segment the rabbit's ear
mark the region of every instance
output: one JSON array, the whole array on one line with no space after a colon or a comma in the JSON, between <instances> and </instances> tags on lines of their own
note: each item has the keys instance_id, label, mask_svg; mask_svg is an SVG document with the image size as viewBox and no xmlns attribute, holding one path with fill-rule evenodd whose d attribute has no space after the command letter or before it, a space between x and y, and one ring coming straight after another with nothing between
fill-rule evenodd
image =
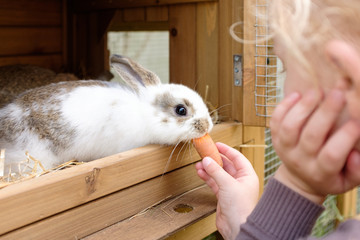
<instances>
[{"instance_id":1,"label":"rabbit's ear","mask_svg":"<svg viewBox=\"0 0 360 240\"><path fill-rule=\"evenodd\" d=\"M139 90L139 87L145 87L151 85L156 85L161 84L159 77L154 73L144 68L140 65L130 59L120 55L112 55L110 59L110 63L111 65L127 84L137 91Z\"/></svg>"}]
</instances>

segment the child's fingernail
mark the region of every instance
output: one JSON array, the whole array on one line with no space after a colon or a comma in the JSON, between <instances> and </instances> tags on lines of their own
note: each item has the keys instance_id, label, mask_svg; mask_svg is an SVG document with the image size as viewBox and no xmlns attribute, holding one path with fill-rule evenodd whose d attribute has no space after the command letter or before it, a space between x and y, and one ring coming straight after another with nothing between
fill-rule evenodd
<instances>
[{"instance_id":1,"label":"child's fingernail","mask_svg":"<svg viewBox=\"0 0 360 240\"><path fill-rule=\"evenodd\" d=\"M211 159L209 157L205 157L203 160L203 165L206 167L210 165L211 163Z\"/></svg>"}]
</instances>

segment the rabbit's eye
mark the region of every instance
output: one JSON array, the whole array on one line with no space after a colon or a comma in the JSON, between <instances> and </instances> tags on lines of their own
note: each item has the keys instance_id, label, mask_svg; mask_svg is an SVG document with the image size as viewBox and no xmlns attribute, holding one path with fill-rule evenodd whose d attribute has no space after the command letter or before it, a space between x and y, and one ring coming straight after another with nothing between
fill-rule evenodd
<instances>
[{"instance_id":1,"label":"rabbit's eye","mask_svg":"<svg viewBox=\"0 0 360 240\"><path fill-rule=\"evenodd\" d=\"M186 116L187 112L187 110L185 106L180 104L181 105L177 105L175 109L176 114L180 115L181 116Z\"/></svg>"}]
</instances>

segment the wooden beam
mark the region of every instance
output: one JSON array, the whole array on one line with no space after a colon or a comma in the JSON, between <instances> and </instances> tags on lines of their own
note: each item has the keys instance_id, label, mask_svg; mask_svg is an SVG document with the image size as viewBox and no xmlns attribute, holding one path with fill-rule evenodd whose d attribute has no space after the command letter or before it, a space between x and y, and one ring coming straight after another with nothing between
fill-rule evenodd
<instances>
[{"instance_id":1,"label":"wooden beam","mask_svg":"<svg viewBox=\"0 0 360 240\"><path fill-rule=\"evenodd\" d=\"M264 147L265 139L265 127L255 127L243 126L243 143L246 147L240 148L241 152L247 157L252 164L258 176L259 180L259 190L261 196L264 188L264 182L265 160L265 145Z\"/></svg>"},{"instance_id":2,"label":"wooden beam","mask_svg":"<svg viewBox=\"0 0 360 240\"><path fill-rule=\"evenodd\" d=\"M175 151L171 162L169 158L174 147L151 145L144 147L135 149L101 159L92 161L72 168L48 174L38 178L33 179L9 186L0 190L0 223L0 234L10 231L53 215L63 211L96 199L149 179L160 176L166 172L189 164L199 160L199 157L192 147L190 153L183 151L180 154L181 145ZM223 123L215 126L211 134L215 141L220 141L226 143L231 146L235 146L242 143L242 125L235 123ZM181 161L176 161L176 159L181 159Z\"/></svg>"},{"instance_id":3,"label":"wooden beam","mask_svg":"<svg viewBox=\"0 0 360 240\"><path fill-rule=\"evenodd\" d=\"M198 221L190 226L187 227L178 231L174 234L167 238L165 239L168 240L185 240L183 239L199 240L203 239L213 233L217 230L215 222L216 220L216 213L214 213L209 216Z\"/></svg>"},{"instance_id":4,"label":"wooden beam","mask_svg":"<svg viewBox=\"0 0 360 240\"><path fill-rule=\"evenodd\" d=\"M346 219L356 216L357 212L357 203L358 195L357 197L358 189L359 188L355 188L343 194L337 196L337 206L342 216Z\"/></svg>"},{"instance_id":5,"label":"wooden beam","mask_svg":"<svg viewBox=\"0 0 360 240\"><path fill-rule=\"evenodd\" d=\"M146 21L149 22L164 22L168 21L168 16L169 18L168 7L166 6L160 6L158 7L147 7L146 10Z\"/></svg>"},{"instance_id":6,"label":"wooden beam","mask_svg":"<svg viewBox=\"0 0 360 240\"><path fill-rule=\"evenodd\" d=\"M170 47L170 82L182 84L195 89L196 81L196 4L187 4L185 5L175 5L169 6Z\"/></svg>"},{"instance_id":7,"label":"wooden beam","mask_svg":"<svg viewBox=\"0 0 360 240\"><path fill-rule=\"evenodd\" d=\"M87 236L130 217L136 218L142 215L144 209L155 207L160 203L175 197L203 185L203 181L198 177L194 165L192 164L163 175L122 190L68 210L50 217L15 230L7 234L0 236L1 240L10 239L26 239L29 235L33 239L78 239ZM102 239L109 239L108 236ZM124 236L125 232L120 236ZM116 237L113 239L120 239Z\"/></svg>"},{"instance_id":8,"label":"wooden beam","mask_svg":"<svg viewBox=\"0 0 360 240\"><path fill-rule=\"evenodd\" d=\"M0 48L0 56L28 55L36 53L37 54L61 53L62 49L62 31L61 27L2 27L0 33L0 37L1 41Z\"/></svg>"},{"instance_id":9,"label":"wooden beam","mask_svg":"<svg viewBox=\"0 0 360 240\"><path fill-rule=\"evenodd\" d=\"M255 76L255 28L255 6L256 8L255 1L251 0L244 0L243 16L244 20L243 29L243 38L248 41L253 41L254 43L244 44L243 55L244 62L243 63L243 86L244 90L243 103L243 124L250 126L266 126L266 117L258 116L256 107L255 106L255 93L262 95L264 95L264 89L256 89L255 86L256 74ZM260 113L264 113L264 107L259 107L258 112ZM264 97L260 102L256 102L259 104L265 105ZM256 90L260 90L257 93ZM265 61L266 64L266 58Z\"/></svg>"},{"instance_id":10,"label":"wooden beam","mask_svg":"<svg viewBox=\"0 0 360 240\"><path fill-rule=\"evenodd\" d=\"M21 64L30 64L47 68L51 69L56 72L61 71L60 67L62 64L63 59L61 54L57 54L53 54L35 55L28 55L12 56L0 57L0 66L6 65Z\"/></svg>"},{"instance_id":11,"label":"wooden beam","mask_svg":"<svg viewBox=\"0 0 360 240\"><path fill-rule=\"evenodd\" d=\"M201 219L213 213L216 209L216 197L208 187L203 186L197 189L194 189L174 199L172 199L153 207L141 214L130 219L126 220L107 228L84 239L85 240L117 239L121 236L121 240L127 240L140 239L144 240L163 239L182 229L195 223ZM200 239L198 235L197 238L185 238L188 239ZM184 210L177 213L176 209ZM215 225L214 221L212 225Z\"/></svg>"},{"instance_id":12,"label":"wooden beam","mask_svg":"<svg viewBox=\"0 0 360 240\"><path fill-rule=\"evenodd\" d=\"M40 0L19 0L15 1L11 0L0 0L0 26L56 26L60 27L62 23L61 22L61 7L62 3L61 0L46 0L48 1Z\"/></svg>"},{"instance_id":13,"label":"wooden beam","mask_svg":"<svg viewBox=\"0 0 360 240\"><path fill-rule=\"evenodd\" d=\"M206 101L210 102L215 107L219 107L219 97L218 84L219 86L218 69L219 61L219 48L213 46L218 46L219 42L218 15L218 4L214 2L206 2L204 3L198 3L196 10L196 74L197 72L196 81L196 91L199 92L202 97L205 98L207 86L208 86L208 93Z\"/></svg>"},{"instance_id":14,"label":"wooden beam","mask_svg":"<svg viewBox=\"0 0 360 240\"><path fill-rule=\"evenodd\" d=\"M115 9L128 8L141 7L158 6L178 4L191 3L204 2L217 1L219 0L135 0L137 1L129 0L111 0L113 1L94 0L90 1L86 0L75 0L73 2L75 11L81 12L85 11L89 11L109 9Z\"/></svg>"},{"instance_id":15,"label":"wooden beam","mask_svg":"<svg viewBox=\"0 0 360 240\"><path fill-rule=\"evenodd\" d=\"M230 26L234 23L232 17L232 1L219 1L218 5L219 11L219 53L218 76L219 82L218 86L219 98L219 106L222 110L221 115L226 119L233 119L233 97L232 93L233 83L233 69L232 54L233 56L232 47L232 39L229 30Z\"/></svg>"}]
</instances>

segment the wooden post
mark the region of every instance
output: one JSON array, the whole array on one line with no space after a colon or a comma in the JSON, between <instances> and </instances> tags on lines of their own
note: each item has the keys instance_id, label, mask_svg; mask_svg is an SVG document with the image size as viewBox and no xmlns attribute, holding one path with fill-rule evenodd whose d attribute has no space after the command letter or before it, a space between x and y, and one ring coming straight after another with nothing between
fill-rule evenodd
<instances>
[{"instance_id":1,"label":"wooden post","mask_svg":"<svg viewBox=\"0 0 360 240\"><path fill-rule=\"evenodd\" d=\"M263 191L264 187L264 168L265 148L260 145L264 145L265 139L265 127L255 127L243 126L243 145L257 145L254 147L246 147L240 149L243 154L247 157L252 164L259 178L259 185L260 195Z\"/></svg>"},{"instance_id":2,"label":"wooden post","mask_svg":"<svg viewBox=\"0 0 360 240\"><path fill-rule=\"evenodd\" d=\"M170 36L170 81L173 83L180 83L194 89L196 82L196 27L195 23L196 15L196 4L184 4L182 5L173 5L169 6L169 14Z\"/></svg>"},{"instance_id":3,"label":"wooden post","mask_svg":"<svg viewBox=\"0 0 360 240\"><path fill-rule=\"evenodd\" d=\"M347 192L338 196L337 201L337 205L339 210L341 214L345 219L354 217L358 213L356 212L357 208L357 188L354 188L354 189Z\"/></svg>"}]
</instances>

